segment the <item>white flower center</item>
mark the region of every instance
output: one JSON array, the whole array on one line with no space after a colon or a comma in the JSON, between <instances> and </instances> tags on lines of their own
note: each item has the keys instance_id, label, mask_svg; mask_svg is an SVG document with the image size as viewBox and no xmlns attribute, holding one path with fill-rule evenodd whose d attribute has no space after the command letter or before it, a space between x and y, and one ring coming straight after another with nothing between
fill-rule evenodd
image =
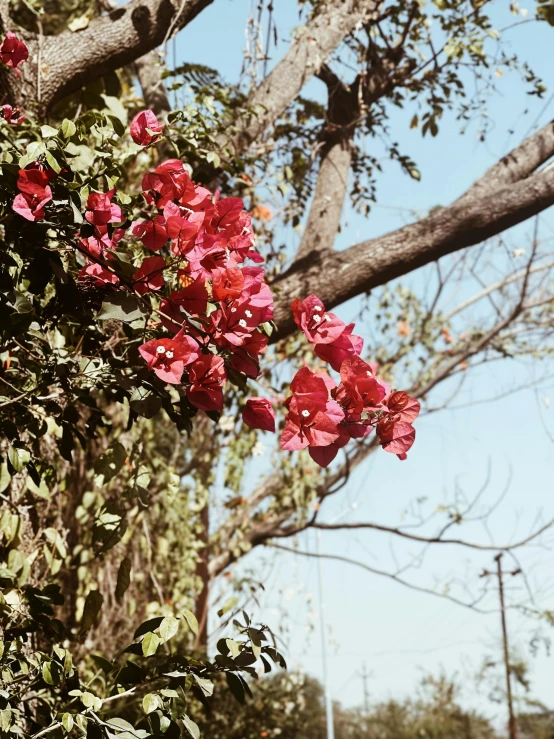
<instances>
[{"instance_id":1,"label":"white flower center","mask_svg":"<svg viewBox=\"0 0 554 739\"><path fill-rule=\"evenodd\" d=\"M308 410L303 410L301 413L302 416L306 418L309 417L310 413Z\"/></svg>"},{"instance_id":2,"label":"white flower center","mask_svg":"<svg viewBox=\"0 0 554 739\"><path fill-rule=\"evenodd\" d=\"M324 319L326 321L330 321L331 319L332 318L328 315L330 314L325 314Z\"/></svg>"},{"instance_id":3,"label":"white flower center","mask_svg":"<svg viewBox=\"0 0 554 739\"><path fill-rule=\"evenodd\" d=\"M243 319L242 318L239 322L239 325L244 328L245 327L247 326L247 322Z\"/></svg>"},{"instance_id":4,"label":"white flower center","mask_svg":"<svg viewBox=\"0 0 554 739\"><path fill-rule=\"evenodd\" d=\"M314 311L319 312L323 311L322 310L322 307L320 306L314 306Z\"/></svg>"},{"instance_id":5,"label":"white flower center","mask_svg":"<svg viewBox=\"0 0 554 739\"><path fill-rule=\"evenodd\" d=\"M251 318L252 317L252 313L248 310L247 311L246 309L245 314L248 318Z\"/></svg>"},{"instance_id":6,"label":"white flower center","mask_svg":"<svg viewBox=\"0 0 554 739\"><path fill-rule=\"evenodd\" d=\"M174 355L172 351L170 350L169 349L166 353L166 358L168 359L172 359Z\"/></svg>"},{"instance_id":7,"label":"white flower center","mask_svg":"<svg viewBox=\"0 0 554 739\"><path fill-rule=\"evenodd\" d=\"M164 354L166 351L164 346L160 345L161 346L158 346L156 350L157 354Z\"/></svg>"},{"instance_id":8,"label":"white flower center","mask_svg":"<svg viewBox=\"0 0 554 739\"><path fill-rule=\"evenodd\" d=\"M235 307L231 308L231 312L233 312L233 313L237 311L237 309L238 308Z\"/></svg>"},{"instance_id":9,"label":"white flower center","mask_svg":"<svg viewBox=\"0 0 554 739\"><path fill-rule=\"evenodd\" d=\"M321 317L319 315L315 315L313 316L313 320L315 323L319 323L321 321Z\"/></svg>"}]
</instances>

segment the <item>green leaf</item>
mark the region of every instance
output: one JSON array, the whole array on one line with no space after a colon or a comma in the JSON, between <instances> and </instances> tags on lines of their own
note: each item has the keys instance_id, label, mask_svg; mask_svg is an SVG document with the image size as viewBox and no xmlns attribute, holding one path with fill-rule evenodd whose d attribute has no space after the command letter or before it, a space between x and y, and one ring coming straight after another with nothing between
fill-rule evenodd
<instances>
[{"instance_id":1,"label":"green leaf","mask_svg":"<svg viewBox=\"0 0 554 739\"><path fill-rule=\"evenodd\" d=\"M102 94L101 98L102 97L108 110L126 126L128 118L127 116L127 112L120 99L116 97Z\"/></svg>"},{"instance_id":2,"label":"green leaf","mask_svg":"<svg viewBox=\"0 0 554 739\"><path fill-rule=\"evenodd\" d=\"M218 154L215 152L211 151L207 154L206 158L207 162L212 163L216 169L220 166L220 158Z\"/></svg>"},{"instance_id":3,"label":"green leaf","mask_svg":"<svg viewBox=\"0 0 554 739\"><path fill-rule=\"evenodd\" d=\"M3 732L8 732L12 724L13 714L10 708L7 708L0 710L0 730Z\"/></svg>"},{"instance_id":4,"label":"green leaf","mask_svg":"<svg viewBox=\"0 0 554 739\"><path fill-rule=\"evenodd\" d=\"M30 143L25 150L28 152L19 159L19 167L24 168L35 161L46 152L46 146L43 141L38 142L36 141Z\"/></svg>"},{"instance_id":5,"label":"green leaf","mask_svg":"<svg viewBox=\"0 0 554 739\"><path fill-rule=\"evenodd\" d=\"M192 675L194 679L200 688L204 696L209 697L213 694L214 690L214 686L210 679L202 678L197 675L193 673Z\"/></svg>"},{"instance_id":6,"label":"green leaf","mask_svg":"<svg viewBox=\"0 0 554 739\"><path fill-rule=\"evenodd\" d=\"M67 25L68 29L73 32L77 32L84 29L88 27L89 23L89 19L85 14L76 18Z\"/></svg>"},{"instance_id":7,"label":"green leaf","mask_svg":"<svg viewBox=\"0 0 554 739\"><path fill-rule=\"evenodd\" d=\"M240 655L240 649L239 645L235 640L231 639L226 639L225 641L231 655L233 659Z\"/></svg>"},{"instance_id":8,"label":"green leaf","mask_svg":"<svg viewBox=\"0 0 554 739\"><path fill-rule=\"evenodd\" d=\"M228 686L231 692L234 696L239 702L239 703L244 704L245 700L245 692L243 684L239 677L235 674L231 672L226 672L226 678Z\"/></svg>"},{"instance_id":9,"label":"green leaf","mask_svg":"<svg viewBox=\"0 0 554 739\"><path fill-rule=\"evenodd\" d=\"M191 631L196 635L198 634L198 622L195 615L188 609L184 609L181 615L182 615Z\"/></svg>"},{"instance_id":10,"label":"green leaf","mask_svg":"<svg viewBox=\"0 0 554 739\"><path fill-rule=\"evenodd\" d=\"M72 172L84 172L89 170L93 163L95 158L95 152L89 147L85 145L77 145L70 141L65 148L65 153L73 158L70 164Z\"/></svg>"},{"instance_id":11,"label":"green leaf","mask_svg":"<svg viewBox=\"0 0 554 739\"><path fill-rule=\"evenodd\" d=\"M54 660L46 662L42 665L42 676L45 682L50 685L57 685L61 683L63 679L63 669L61 665Z\"/></svg>"},{"instance_id":12,"label":"green leaf","mask_svg":"<svg viewBox=\"0 0 554 739\"><path fill-rule=\"evenodd\" d=\"M131 581L131 562L126 556L121 562L118 570L117 581L115 591L115 596L118 603L122 602L123 597L129 586Z\"/></svg>"},{"instance_id":13,"label":"green leaf","mask_svg":"<svg viewBox=\"0 0 554 739\"><path fill-rule=\"evenodd\" d=\"M27 450L23 448L13 447L10 445L8 449L8 459L14 470L18 473L22 472L30 460L31 456Z\"/></svg>"},{"instance_id":14,"label":"green leaf","mask_svg":"<svg viewBox=\"0 0 554 739\"><path fill-rule=\"evenodd\" d=\"M144 712L147 714L151 713L157 709L159 705L159 701L158 696L152 693L148 693L150 694L145 695L142 702Z\"/></svg>"},{"instance_id":15,"label":"green leaf","mask_svg":"<svg viewBox=\"0 0 554 739\"><path fill-rule=\"evenodd\" d=\"M161 623L159 627L159 632L162 640L165 642L172 638L176 634L178 630L179 623L177 619L173 616L166 616Z\"/></svg>"},{"instance_id":16,"label":"green leaf","mask_svg":"<svg viewBox=\"0 0 554 739\"><path fill-rule=\"evenodd\" d=\"M200 735L200 731L198 725L191 719L185 714L184 714L182 718L183 723L185 727L194 739L199 739Z\"/></svg>"},{"instance_id":17,"label":"green leaf","mask_svg":"<svg viewBox=\"0 0 554 739\"><path fill-rule=\"evenodd\" d=\"M94 471L97 477L95 483L100 486L108 482L119 472L128 456L126 449L121 443L117 441L97 459L94 466Z\"/></svg>"},{"instance_id":18,"label":"green leaf","mask_svg":"<svg viewBox=\"0 0 554 739\"><path fill-rule=\"evenodd\" d=\"M150 631L157 629L163 621L163 617L154 617L143 622L136 630L134 634L133 638L136 639Z\"/></svg>"},{"instance_id":19,"label":"green leaf","mask_svg":"<svg viewBox=\"0 0 554 739\"><path fill-rule=\"evenodd\" d=\"M100 710L102 703L101 699L89 692L83 692L81 699L82 703L88 708L93 708L96 710Z\"/></svg>"},{"instance_id":20,"label":"green leaf","mask_svg":"<svg viewBox=\"0 0 554 739\"><path fill-rule=\"evenodd\" d=\"M87 595L84 606L80 630L81 635L85 633L93 626L97 624L99 615L103 602L103 596L99 591L91 590Z\"/></svg>"},{"instance_id":21,"label":"green leaf","mask_svg":"<svg viewBox=\"0 0 554 739\"><path fill-rule=\"evenodd\" d=\"M55 136L59 133L57 129L45 124L41 126L41 133L42 137L46 139Z\"/></svg>"},{"instance_id":22,"label":"green leaf","mask_svg":"<svg viewBox=\"0 0 554 739\"><path fill-rule=\"evenodd\" d=\"M127 721L121 718L117 717L113 717L106 721L109 725L120 730L123 729L131 732L135 732L133 725Z\"/></svg>"},{"instance_id":23,"label":"green leaf","mask_svg":"<svg viewBox=\"0 0 554 739\"><path fill-rule=\"evenodd\" d=\"M72 714L68 713L64 713L62 717L62 725L66 732L70 733L72 729L74 724L74 720Z\"/></svg>"},{"instance_id":24,"label":"green leaf","mask_svg":"<svg viewBox=\"0 0 554 739\"><path fill-rule=\"evenodd\" d=\"M97 316L98 320L119 320L129 323L143 317L146 313L146 309L140 304L134 296L122 293L111 295L109 299L103 301L101 309Z\"/></svg>"},{"instance_id":25,"label":"green leaf","mask_svg":"<svg viewBox=\"0 0 554 739\"><path fill-rule=\"evenodd\" d=\"M11 481L11 477L9 473L8 468L6 463L2 463L0 466L0 493L3 493L8 487Z\"/></svg>"},{"instance_id":26,"label":"green leaf","mask_svg":"<svg viewBox=\"0 0 554 739\"><path fill-rule=\"evenodd\" d=\"M74 122L66 118L63 121L61 125L61 131L64 138L69 139L76 133L76 127Z\"/></svg>"},{"instance_id":27,"label":"green leaf","mask_svg":"<svg viewBox=\"0 0 554 739\"><path fill-rule=\"evenodd\" d=\"M142 651L144 656L147 657L154 655L156 653L157 649L161 642L160 637L156 634L152 632L148 632L145 636L142 642Z\"/></svg>"},{"instance_id":28,"label":"green leaf","mask_svg":"<svg viewBox=\"0 0 554 739\"><path fill-rule=\"evenodd\" d=\"M232 596L231 598L227 599L227 601L223 604L222 608L218 610L218 616L221 617L226 613L234 608L238 602L238 597Z\"/></svg>"}]
</instances>

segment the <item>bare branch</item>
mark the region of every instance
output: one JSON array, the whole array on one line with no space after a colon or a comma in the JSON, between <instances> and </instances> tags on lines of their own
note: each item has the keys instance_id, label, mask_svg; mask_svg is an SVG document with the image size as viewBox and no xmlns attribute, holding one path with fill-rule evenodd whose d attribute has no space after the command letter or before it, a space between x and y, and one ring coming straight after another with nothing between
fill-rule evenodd
<instances>
[{"instance_id":1,"label":"bare branch","mask_svg":"<svg viewBox=\"0 0 554 739\"><path fill-rule=\"evenodd\" d=\"M480 613L494 613L494 610L478 608L478 604L482 601L485 595L484 592L477 598L470 602L465 602L446 593L442 593L425 587L416 585L402 578L396 573L378 569L370 566L357 560L339 555L319 554L298 550L278 544L268 542L267 546L285 551L302 556L317 558L342 562L359 567L373 574L386 577L413 590L442 598Z\"/></svg>"},{"instance_id":2,"label":"bare branch","mask_svg":"<svg viewBox=\"0 0 554 739\"><path fill-rule=\"evenodd\" d=\"M472 305L490 294L524 278L526 274L534 274L540 272L546 271L554 267L554 259L544 263L540 263L535 265L528 270L521 270L513 274L508 276L504 279L493 283L471 297L465 300L449 312L443 316L446 323L453 317Z\"/></svg>"},{"instance_id":3,"label":"bare branch","mask_svg":"<svg viewBox=\"0 0 554 739\"><path fill-rule=\"evenodd\" d=\"M523 539L511 544L498 546L488 545L483 545L466 541L462 539L445 539L440 535L432 537L427 537L409 533L398 527L389 527L384 525L373 523L339 523L335 524L313 523L312 527L317 529L328 530L369 529L380 531L393 534L403 538L427 544L446 544L462 546L467 548L486 551L508 551L519 548L528 544L554 525L554 519L552 519L539 529Z\"/></svg>"}]
</instances>

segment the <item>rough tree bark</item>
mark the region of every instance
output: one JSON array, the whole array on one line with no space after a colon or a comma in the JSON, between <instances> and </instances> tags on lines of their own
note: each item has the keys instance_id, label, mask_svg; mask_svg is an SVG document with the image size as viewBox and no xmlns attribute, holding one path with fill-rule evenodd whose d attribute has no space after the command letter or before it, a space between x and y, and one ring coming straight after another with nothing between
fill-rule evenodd
<instances>
[{"instance_id":1,"label":"rough tree bark","mask_svg":"<svg viewBox=\"0 0 554 739\"><path fill-rule=\"evenodd\" d=\"M378 238L357 244L342 252L318 252L310 248L308 257L294 262L289 270L275 281L277 331L272 337L272 342L287 335L295 328L290 312L290 304L295 297L314 292L331 308L349 299L451 253L476 244L528 219L554 204L554 166L534 171L554 154L554 122L550 122L496 164L458 200L421 220Z\"/></svg>"},{"instance_id":2,"label":"rough tree bark","mask_svg":"<svg viewBox=\"0 0 554 739\"><path fill-rule=\"evenodd\" d=\"M237 153L243 151L280 116L308 81L319 72L331 53L338 47L342 40L360 24L369 22L377 17L383 4L383 0L328 0L322 4L314 18L298 31L287 53L248 99L248 108L254 112L247 117L239 120L228 142Z\"/></svg>"},{"instance_id":3,"label":"rough tree bark","mask_svg":"<svg viewBox=\"0 0 554 739\"><path fill-rule=\"evenodd\" d=\"M144 101L147 107L153 111L158 117L162 118L171 110L171 106L167 92L161 74L163 67L163 62L159 53L155 51L151 51L138 59L135 63L135 68L141 87Z\"/></svg>"},{"instance_id":4,"label":"rough tree bark","mask_svg":"<svg viewBox=\"0 0 554 739\"><path fill-rule=\"evenodd\" d=\"M67 31L57 35L41 37L37 34L17 32L29 46L30 60L27 74L18 81L10 70L0 70L0 98L13 104L26 106L30 103L38 103L40 111L47 111L51 105L90 82L129 64L164 43L170 34L182 28L195 18L202 10L211 4L214 0L187 0L183 3L178 0L132 0L128 4L112 10L91 22L86 29L76 32ZM3 19L5 30L12 30L9 15Z\"/></svg>"}]
</instances>

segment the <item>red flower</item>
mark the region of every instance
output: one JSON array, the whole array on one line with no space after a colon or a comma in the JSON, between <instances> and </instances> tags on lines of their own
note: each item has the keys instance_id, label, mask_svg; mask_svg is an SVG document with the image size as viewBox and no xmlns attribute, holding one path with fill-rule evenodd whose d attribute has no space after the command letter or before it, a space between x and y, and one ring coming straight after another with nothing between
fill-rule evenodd
<instances>
[{"instance_id":1,"label":"red flower","mask_svg":"<svg viewBox=\"0 0 554 739\"><path fill-rule=\"evenodd\" d=\"M347 421L358 423L361 419L361 414L379 410L382 402L386 394L386 390L382 383L374 376L370 365L357 356L346 358L340 367L340 373L342 382L333 394L334 398L339 402L346 414Z\"/></svg>"},{"instance_id":2,"label":"red flower","mask_svg":"<svg viewBox=\"0 0 554 739\"><path fill-rule=\"evenodd\" d=\"M13 33L9 32L0 46L0 60L6 65L15 69L24 61L28 58L28 50L25 44L18 39Z\"/></svg>"},{"instance_id":3,"label":"red flower","mask_svg":"<svg viewBox=\"0 0 554 739\"><path fill-rule=\"evenodd\" d=\"M384 402L392 415L393 413L398 420L410 424L414 422L419 414L421 407L420 403L403 391L398 391L391 394Z\"/></svg>"},{"instance_id":4,"label":"red flower","mask_svg":"<svg viewBox=\"0 0 554 739\"><path fill-rule=\"evenodd\" d=\"M182 326L187 317L183 311L195 315L205 315L207 307L208 297L206 286L202 280L196 280L180 291L174 291L165 299L161 301L160 310L162 314L161 319L164 326L171 331L178 331Z\"/></svg>"},{"instance_id":5,"label":"red flower","mask_svg":"<svg viewBox=\"0 0 554 739\"><path fill-rule=\"evenodd\" d=\"M154 256L145 258L140 267L132 276L134 290L140 294L144 294L150 290L155 291L160 290L164 284L163 272L166 267L165 260L161 257Z\"/></svg>"},{"instance_id":6,"label":"red flower","mask_svg":"<svg viewBox=\"0 0 554 739\"><path fill-rule=\"evenodd\" d=\"M1 116L5 119L7 123L14 125L19 125L25 120L26 116L21 113L20 109L11 107L13 106L6 104L0 107Z\"/></svg>"},{"instance_id":7,"label":"red flower","mask_svg":"<svg viewBox=\"0 0 554 739\"><path fill-rule=\"evenodd\" d=\"M230 299L235 299L240 297L245 285L245 278L242 270L236 267L232 267L225 269L218 269L213 273L212 286L212 290L213 298L220 303Z\"/></svg>"},{"instance_id":8,"label":"red flower","mask_svg":"<svg viewBox=\"0 0 554 739\"><path fill-rule=\"evenodd\" d=\"M288 408L289 409L280 441L280 445L282 449L293 451L309 447L317 447L326 446L337 440L340 435L338 424L344 418L344 414L337 403L329 399L323 406L317 397L307 396L292 396Z\"/></svg>"},{"instance_id":9,"label":"red flower","mask_svg":"<svg viewBox=\"0 0 554 739\"><path fill-rule=\"evenodd\" d=\"M25 193L20 193L15 198L12 207L14 211L29 221L36 221L44 219L44 206L52 200L52 192L48 185L40 194L33 195Z\"/></svg>"},{"instance_id":10,"label":"red flower","mask_svg":"<svg viewBox=\"0 0 554 739\"><path fill-rule=\"evenodd\" d=\"M291 384L292 396L285 401L288 411L280 442L281 448L289 450L296 450L308 447L321 447L330 445L339 438L341 432L338 426L344 418L344 413L338 404L334 400L330 400L327 379L321 376L317 376L306 367L298 371Z\"/></svg>"},{"instance_id":11,"label":"red flower","mask_svg":"<svg viewBox=\"0 0 554 739\"><path fill-rule=\"evenodd\" d=\"M170 201L181 199L184 204L196 198L195 187L186 171L182 162L176 159L171 159L164 162L151 173L146 174L142 183L142 189L148 202L156 202L157 207L161 209Z\"/></svg>"},{"instance_id":12,"label":"red flower","mask_svg":"<svg viewBox=\"0 0 554 739\"><path fill-rule=\"evenodd\" d=\"M339 371L342 364L349 357L359 355L363 348L363 338L351 334L355 324L346 325L341 335L331 343L316 343L314 347L314 353L322 360L328 362L335 371Z\"/></svg>"},{"instance_id":13,"label":"red flower","mask_svg":"<svg viewBox=\"0 0 554 739\"><path fill-rule=\"evenodd\" d=\"M154 113L150 110L146 110L137 114L133 119L130 125L130 133L134 142L142 146L147 146L159 138L159 134L163 131L163 125L159 123Z\"/></svg>"},{"instance_id":14,"label":"red flower","mask_svg":"<svg viewBox=\"0 0 554 739\"><path fill-rule=\"evenodd\" d=\"M258 310L251 306L249 302L247 301L241 303L237 303L233 302L230 306L226 306L214 312L210 315L213 329L213 337L215 342L220 345L242 346L260 323Z\"/></svg>"},{"instance_id":15,"label":"red flower","mask_svg":"<svg viewBox=\"0 0 554 739\"><path fill-rule=\"evenodd\" d=\"M341 336L345 329L345 324L333 314L326 312L323 304L319 298L315 295L311 295L302 302L298 297L293 302L291 308L296 325L302 330L311 343L329 343L333 342Z\"/></svg>"},{"instance_id":16,"label":"red flower","mask_svg":"<svg viewBox=\"0 0 554 739\"><path fill-rule=\"evenodd\" d=\"M115 285L119 284L119 277L98 263L93 263L81 269L78 276L78 283L91 283L99 287L102 287L108 285Z\"/></svg>"},{"instance_id":17,"label":"red flower","mask_svg":"<svg viewBox=\"0 0 554 739\"><path fill-rule=\"evenodd\" d=\"M211 221L213 229L224 229L228 228L238 221L243 211L243 203L242 199L229 197L229 198L219 199L215 205L215 211Z\"/></svg>"},{"instance_id":18,"label":"red flower","mask_svg":"<svg viewBox=\"0 0 554 739\"><path fill-rule=\"evenodd\" d=\"M213 355L203 355L189 366L188 371L190 386L186 388L186 395L191 404L200 410L221 410L223 406L223 397L222 386L225 382L226 376L223 358Z\"/></svg>"},{"instance_id":19,"label":"red flower","mask_svg":"<svg viewBox=\"0 0 554 739\"><path fill-rule=\"evenodd\" d=\"M377 432L382 447L385 451L396 454L402 460L406 459L406 452L409 451L415 440L415 429L408 423L391 419L383 419L377 425Z\"/></svg>"},{"instance_id":20,"label":"red flower","mask_svg":"<svg viewBox=\"0 0 554 739\"><path fill-rule=\"evenodd\" d=\"M111 202L115 192L113 189L106 193L90 193L87 200L85 217L88 222L98 227L103 227L110 223L120 223L125 220L120 206Z\"/></svg>"},{"instance_id":21,"label":"red flower","mask_svg":"<svg viewBox=\"0 0 554 739\"><path fill-rule=\"evenodd\" d=\"M132 228L132 233L141 239L144 245L153 251L158 251L165 246L169 238L166 226L165 218L160 214L151 221L134 222Z\"/></svg>"},{"instance_id":22,"label":"red flower","mask_svg":"<svg viewBox=\"0 0 554 739\"><path fill-rule=\"evenodd\" d=\"M20 169L18 173L17 187L22 192L34 195L39 195L48 186L51 181L57 177L56 173L50 168L46 168L36 162L32 165L25 169Z\"/></svg>"},{"instance_id":23,"label":"red flower","mask_svg":"<svg viewBox=\"0 0 554 739\"><path fill-rule=\"evenodd\" d=\"M164 215L166 222L167 235L173 240L172 245L172 250L175 255L186 255L187 251L194 245L194 241L198 232L198 224L190 221L182 215L181 208L170 201L164 208Z\"/></svg>"},{"instance_id":24,"label":"red flower","mask_svg":"<svg viewBox=\"0 0 554 739\"><path fill-rule=\"evenodd\" d=\"M182 331L172 338L154 339L140 346L138 350L147 363L150 370L154 370L155 374L162 380L171 384L179 384L185 367L196 360L199 355L197 342L192 337L184 335Z\"/></svg>"},{"instance_id":25,"label":"red flower","mask_svg":"<svg viewBox=\"0 0 554 739\"><path fill-rule=\"evenodd\" d=\"M242 418L245 424L251 428L265 430L275 432L275 414L271 402L265 398L251 398L247 400L246 405L242 412Z\"/></svg>"},{"instance_id":26,"label":"red flower","mask_svg":"<svg viewBox=\"0 0 554 739\"><path fill-rule=\"evenodd\" d=\"M266 350L268 343L268 336L256 330L249 336L245 337L245 341L241 347L231 347L232 355L229 361L230 365L235 369L243 373L249 377L256 378L259 373L259 366L258 357Z\"/></svg>"},{"instance_id":27,"label":"red flower","mask_svg":"<svg viewBox=\"0 0 554 739\"><path fill-rule=\"evenodd\" d=\"M52 192L49 186L49 182L56 177L56 173L52 169L43 167L36 163L26 169L20 169L17 182L17 186L20 192L15 198L12 206L13 210L31 222L44 219L44 206L52 200Z\"/></svg>"}]
</instances>

